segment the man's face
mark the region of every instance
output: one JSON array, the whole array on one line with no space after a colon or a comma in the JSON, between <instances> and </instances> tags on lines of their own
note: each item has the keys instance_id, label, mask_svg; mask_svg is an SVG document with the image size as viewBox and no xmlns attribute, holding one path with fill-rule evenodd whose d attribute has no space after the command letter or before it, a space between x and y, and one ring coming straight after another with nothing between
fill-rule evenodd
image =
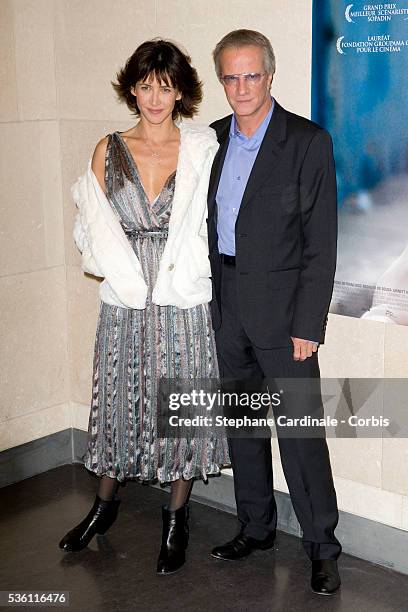
<instances>
[{"instance_id":1,"label":"man's face","mask_svg":"<svg viewBox=\"0 0 408 612\"><path fill-rule=\"evenodd\" d=\"M265 73L263 51L260 47L250 45L237 48L233 47L224 49L221 53L220 60L221 76L254 73L263 75L258 82L250 82L241 76L236 83L223 83L226 96L229 103L237 117L248 117L256 115L263 108L268 108L270 101L270 88L272 81L272 75Z\"/></svg>"}]
</instances>

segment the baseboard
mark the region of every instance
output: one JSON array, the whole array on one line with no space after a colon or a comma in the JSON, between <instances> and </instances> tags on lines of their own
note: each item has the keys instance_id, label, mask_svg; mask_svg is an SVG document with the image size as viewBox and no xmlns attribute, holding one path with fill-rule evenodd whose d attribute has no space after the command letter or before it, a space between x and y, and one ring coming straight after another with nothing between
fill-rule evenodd
<instances>
[{"instance_id":1,"label":"baseboard","mask_svg":"<svg viewBox=\"0 0 408 612\"><path fill-rule=\"evenodd\" d=\"M12 484L62 465L81 462L86 449L87 432L76 429L67 429L1 452L0 453L0 487ZM402 530L345 512L340 511L340 516L336 534L342 545L344 552L408 575L408 531ZM235 502L232 476L226 474L208 479L209 483L205 484L201 481L195 483L192 498L196 501L235 514ZM284 492L276 491L275 496L278 509L278 529L300 537L301 531L293 510L289 495Z\"/></svg>"},{"instance_id":2,"label":"baseboard","mask_svg":"<svg viewBox=\"0 0 408 612\"><path fill-rule=\"evenodd\" d=\"M223 474L218 477L210 477L207 485L202 481L195 482L191 498L195 501L235 514L236 508L233 479L230 475ZM300 527L293 510L289 495L284 492L279 491L275 491L275 498L277 506L278 518L278 529L297 536L301 535Z\"/></svg>"},{"instance_id":3,"label":"baseboard","mask_svg":"<svg viewBox=\"0 0 408 612\"><path fill-rule=\"evenodd\" d=\"M73 454L73 440L72 429L69 428L0 452L0 488L18 482L62 465L65 465L72 462Z\"/></svg>"}]
</instances>

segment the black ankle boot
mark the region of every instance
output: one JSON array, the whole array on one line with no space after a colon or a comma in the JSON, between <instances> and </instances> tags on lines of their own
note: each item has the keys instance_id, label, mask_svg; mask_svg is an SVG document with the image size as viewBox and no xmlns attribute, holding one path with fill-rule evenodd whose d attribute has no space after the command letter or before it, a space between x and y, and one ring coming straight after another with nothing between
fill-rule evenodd
<instances>
[{"instance_id":1,"label":"black ankle boot","mask_svg":"<svg viewBox=\"0 0 408 612\"><path fill-rule=\"evenodd\" d=\"M188 507L186 504L174 511L169 510L167 506L163 506L162 511L163 526L162 539L162 544L158 560L157 569L157 574L164 575L173 573L180 569L185 562L185 551L187 547L189 535L188 520Z\"/></svg>"},{"instance_id":2,"label":"black ankle boot","mask_svg":"<svg viewBox=\"0 0 408 612\"><path fill-rule=\"evenodd\" d=\"M95 534L104 534L114 522L117 516L120 500L112 500L108 501L102 500L97 494L94 503L89 513L78 525L68 532L60 542L59 547L66 551L79 551L86 547Z\"/></svg>"}]
</instances>

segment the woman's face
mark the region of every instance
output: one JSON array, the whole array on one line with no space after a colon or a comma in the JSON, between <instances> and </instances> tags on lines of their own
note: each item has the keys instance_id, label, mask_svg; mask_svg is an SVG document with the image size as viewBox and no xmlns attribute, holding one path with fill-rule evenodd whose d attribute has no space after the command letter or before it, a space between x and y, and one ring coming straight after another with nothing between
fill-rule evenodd
<instances>
[{"instance_id":1,"label":"woman's face","mask_svg":"<svg viewBox=\"0 0 408 612\"><path fill-rule=\"evenodd\" d=\"M140 81L130 90L136 98L141 117L154 124L160 124L171 116L175 105L176 101L181 99L181 93L176 89L170 85L166 85L164 81L159 82L154 75L149 75L144 82Z\"/></svg>"}]
</instances>

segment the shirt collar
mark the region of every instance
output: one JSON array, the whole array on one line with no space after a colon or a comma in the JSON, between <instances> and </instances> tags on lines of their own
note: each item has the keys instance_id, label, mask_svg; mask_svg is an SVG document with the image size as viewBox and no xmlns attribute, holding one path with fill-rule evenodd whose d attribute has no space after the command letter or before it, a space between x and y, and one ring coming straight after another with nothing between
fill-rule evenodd
<instances>
[{"instance_id":1,"label":"shirt collar","mask_svg":"<svg viewBox=\"0 0 408 612\"><path fill-rule=\"evenodd\" d=\"M230 131L229 133L230 139L233 138L237 144L251 146L258 146L262 140L264 136L268 126L274 110L275 105L275 101L273 97L271 97L272 105L267 114L257 129L251 137L247 137L239 131L238 126L236 119L235 113L233 114L230 126Z\"/></svg>"}]
</instances>

